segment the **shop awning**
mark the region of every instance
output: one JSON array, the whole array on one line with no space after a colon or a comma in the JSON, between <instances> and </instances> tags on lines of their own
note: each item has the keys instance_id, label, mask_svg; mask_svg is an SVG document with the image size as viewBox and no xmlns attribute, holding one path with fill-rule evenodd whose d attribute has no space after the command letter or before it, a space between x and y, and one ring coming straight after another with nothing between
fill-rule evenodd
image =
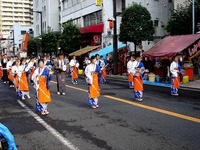
<instances>
[{"instance_id":1,"label":"shop awning","mask_svg":"<svg viewBox=\"0 0 200 150\"><path fill-rule=\"evenodd\" d=\"M80 32L84 34L85 33L103 33L104 25L105 24L96 24L98 25L85 26L87 27L80 28Z\"/></svg>"},{"instance_id":2,"label":"shop awning","mask_svg":"<svg viewBox=\"0 0 200 150\"><path fill-rule=\"evenodd\" d=\"M89 57L94 56L97 54L99 54L101 57L101 55L105 57L106 57L106 54L113 52L113 45L111 45L106 47L102 49L101 49L98 51L97 51L90 53ZM118 49L122 49L122 48L126 47L126 44L118 44Z\"/></svg>"},{"instance_id":3,"label":"shop awning","mask_svg":"<svg viewBox=\"0 0 200 150\"><path fill-rule=\"evenodd\" d=\"M143 54L144 57L171 57L182 51L190 46L200 39L200 34L196 34L192 35L188 35L174 36L170 36L166 37L162 40L159 42L154 46L145 52Z\"/></svg>"},{"instance_id":4,"label":"shop awning","mask_svg":"<svg viewBox=\"0 0 200 150\"><path fill-rule=\"evenodd\" d=\"M69 56L74 56L72 55L79 56L80 56L84 54L92 51L100 47L101 46L88 46L86 47L81 49L69 54Z\"/></svg>"}]
</instances>

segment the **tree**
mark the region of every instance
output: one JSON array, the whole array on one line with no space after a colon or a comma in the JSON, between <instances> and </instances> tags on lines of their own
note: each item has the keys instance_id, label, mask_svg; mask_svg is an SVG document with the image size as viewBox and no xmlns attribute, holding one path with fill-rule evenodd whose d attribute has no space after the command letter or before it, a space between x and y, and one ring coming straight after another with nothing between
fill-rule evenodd
<instances>
[{"instance_id":1,"label":"tree","mask_svg":"<svg viewBox=\"0 0 200 150\"><path fill-rule=\"evenodd\" d=\"M31 36L30 35L28 43L28 47L27 54L30 56L34 55L35 57L37 54L37 43L36 38L35 38Z\"/></svg>"},{"instance_id":2,"label":"tree","mask_svg":"<svg viewBox=\"0 0 200 150\"><path fill-rule=\"evenodd\" d=\"M44 53L48 53L52 54L50 53L55 52L57 51L57 41L58 41L55 34L54 34L53 30L49 27L47 28L47 32L42 34L41 39L42 37L42 52Z\"/></svg>"},{"instance_id":3,"label":"tree","mask_svg":"<svg viewBox=\"0 0 200 150\"><path fill-rule=\"evenodd\" d=\"M173 10L171 17L167 24L165 28L170 35L180 35L191 34L192 32L192 5L191 0L189 0L185 2L184 5L179 5L176 10ZM197 32L198 30L197 25L200 21L200 0L196 0L195 5L195 26Z\"/></svg>"},{"instance_id":4,"label":"tree","mask_svg":"<svg viewBox=\"0 0 200 150\"><path fill-rule=\"evenodd\" d=\"M119 40L123 42L133 42L135 45L135 53L136 51L136 45L137 45L143 41L149 40L153 39L153 35L155 31L153 25L153 21L151 20L151 16L148 10L144 7L138 4L134 3L134 4L128 7L123 14L120 29Z\"/></svg>"},{"instance_id":5,"label":"tree","mask_svg":"<svg viewBox=\"0 0 200 150\"><path fill-rule=\"evenodd\" d=\"M68 20L63 26L63 30L61 34L59 43L62 51L66 54L72 53L73 52L79 49L80 47L80 35L81 35L80 31L75 24L74 25L72 20Z\"/></svg>"}]
</instances>

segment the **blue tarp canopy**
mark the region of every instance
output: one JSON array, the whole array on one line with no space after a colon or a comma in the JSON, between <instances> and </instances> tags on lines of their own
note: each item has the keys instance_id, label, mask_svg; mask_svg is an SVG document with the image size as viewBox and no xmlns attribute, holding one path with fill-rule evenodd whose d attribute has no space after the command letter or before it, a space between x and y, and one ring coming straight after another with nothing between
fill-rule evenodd
<instances>
[{"instance_id":1,"label":"blue tarp canopy","mask_svg":"<svg viewBox=\"0 0 200 150\"><path fill-rule=\"evenodd\" d=\"M92 58L90 57L97 55L95 54L99 54L101 57L101 55L105 58L106 58L106 54L113 52L113 45L111 45L106 47L102 49L101 49L98 51L97 51L90 53L89 57ZM126 47L126 44L118 44L118 49L120 49Z\"/></svg>"}]
</instances>

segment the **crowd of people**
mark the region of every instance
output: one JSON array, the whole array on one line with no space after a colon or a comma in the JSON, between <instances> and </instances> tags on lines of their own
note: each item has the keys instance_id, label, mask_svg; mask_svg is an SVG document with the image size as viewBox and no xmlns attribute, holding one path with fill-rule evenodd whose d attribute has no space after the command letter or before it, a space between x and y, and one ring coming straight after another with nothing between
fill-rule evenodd
<instances>
[{"instance_id":1,"label":"crowd of people","mask_svg":"<svg viewBox=\"0 0 200 150\"><path fill-rule=\"evenodd\" d=\"M49 102L51 102L50 87L50 81L52 78L52 74L56 74L57 86L57 95L65 95L66 91L66 77L70 72L71 80L72 84L78 84L78 76L79 62L74 55L71 60L70 60L62 54L58 54L57 59L50 59L50 57L45 55L41 58L32 57L28 59L15 57L11 56L10 58L7 54L3 54L0 63L0 77L3 83L6 84L8 83L10 87L15 89L18 96L23 100L31 98L29 92L30 85L32 85L36 92L36 111L41 113L43 115L48 115L49 113L47 107ZM106 64L101 56L100 59L98 54L90 59L87 56L84 62L85 76L87 82L89 86L88 91L89 95L88 102L89 106L93 108L98 108L98 98L100 94L100 84L105 83L106 79Z\"/></svg>"},{"instance_id":2,"label":"crowd of people","mask_svg":"<svg viewBox=\"0 0 200 150\"><path fill-rule=\"evenodd\" d=\"M50 101L51 103L50 86L50 80L52 79L52 75L55 74L57 82L57 95L65 95L66 91L66 76L70 71L71 80L72 84L78 84L78 72L80 64L74 55L71 60L70 60L62 54L59 54L55 60L51 60L49 56L44 56L41 58L37 58L33 57L28 59L15 57L8 57L5 53L2 57L0 64L0 76L3 83L8 83L11 88L14 87L18 96L23 100L31 98L29 92L29 85L32 84L36 92L36 111L41 113L43 115L48 115L49 113L47 108ZM105 57L97 55L91 57L90 59L86 56L83 63L83 67L86 81L88 85L88 105L94 109L99 107L98 102L98 97L100 96L100 92L101 84L106 83L106 70L108 63L103 59ZM129 87L134 88L134 96L136 101L143 101L143 78L145 74L149 72L149 70L145 68L143 62L142 64L140 53L130 56L130 59L127 64L127 72L129 84ZM172 62L170 66L170 71L172 75L172 81L171 94L178 96L178 89L180 86L180 78L179 74L181 69L180 65L178 63L178 59L175 55L172 59Z\"/></svg>"}]
</instances>

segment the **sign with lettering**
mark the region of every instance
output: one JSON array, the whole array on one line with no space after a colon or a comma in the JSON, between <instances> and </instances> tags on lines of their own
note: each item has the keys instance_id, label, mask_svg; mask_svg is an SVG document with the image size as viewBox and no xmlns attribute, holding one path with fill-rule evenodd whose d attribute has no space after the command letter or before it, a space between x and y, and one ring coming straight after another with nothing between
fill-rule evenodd
<instances>
[{"instance_id":1,"label":"sign with lettering","mask_svg":"<svg viewBox=\"0 0 200 150\"><path fill-rule=\"evenodd\" d=\"M200 49L200 40L190 48L188 49L189 57L193 57Z\"/></svg>"},{"instance_id":2,"label":"sign with lettering","mask_svg":"<svg viewBox=\"0 0 200 150\"><path fill-rule=\"evenodd\" d=\"M102 0L96 0L96 6L102 6Z\"/></svg>"}]
</instances>

